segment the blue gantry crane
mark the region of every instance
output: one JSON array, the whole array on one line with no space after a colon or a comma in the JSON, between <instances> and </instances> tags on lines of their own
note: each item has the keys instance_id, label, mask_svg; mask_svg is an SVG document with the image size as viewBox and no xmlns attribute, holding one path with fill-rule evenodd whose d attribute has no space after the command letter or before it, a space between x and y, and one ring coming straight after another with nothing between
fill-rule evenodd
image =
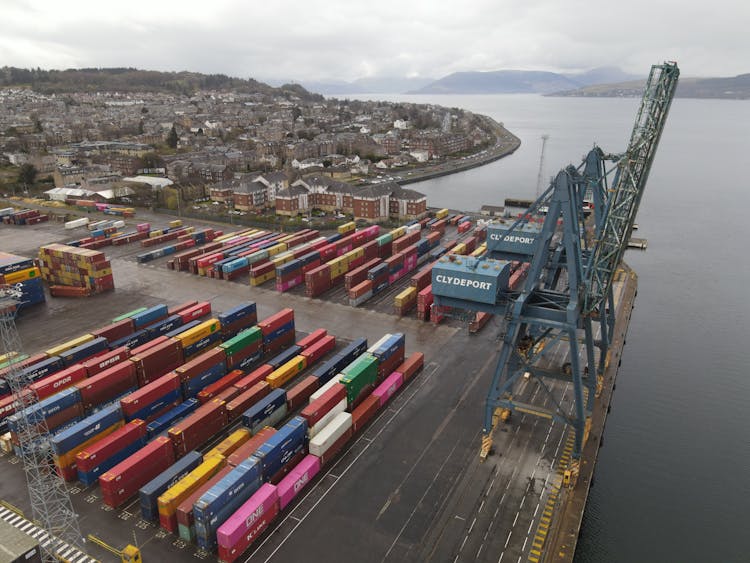
<instances>
[{"instance_id":1,"label":"blue gantry crane","mask_svg":"<svg viewBox=\"0 0 750 563\"><path fill-rule=\"evenodd\" d=\"M492 447L492 433L503 412L520 411L570 424L575 430L574 458L580 457L593 404L602 380L615 320L613 282L628 241L680 74L675 62L652 66L627 150L612 155L595 146L577 167L570 165L558 172L548 187L521 218L488 224L487 253L484 257L446 256L433 268L432 281L435 306L500 314L507 322L503 343L486 402L481 456L484 460ZM523 376L536 379L554 407L549 409L516 400L512 392ZM573 382L573 409L567 413L550 380ZM567 346L567 359L561 366L551 358L555 345ZM595 325L600 331L595 340ZM521 273L527 277L519 283Z\"/></svg>"}]
</instances>

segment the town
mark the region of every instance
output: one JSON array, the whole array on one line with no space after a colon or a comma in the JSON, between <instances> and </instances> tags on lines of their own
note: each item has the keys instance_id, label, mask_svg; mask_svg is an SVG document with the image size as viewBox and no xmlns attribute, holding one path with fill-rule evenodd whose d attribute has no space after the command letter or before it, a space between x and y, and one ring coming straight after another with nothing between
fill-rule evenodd
<instances>
[{"instance_id":1,"label":"town","mask_svg":"<svg viewBox=\"0 0 750 563\"><path fill-rule=\"evenodd\" d=\"M275 89L264 85L255 92L231 88L203 89L192 92L124 91L43 92L29 87L0 88L0 177L5 195L28 195L73 203L78 200L138 205L157 210L242 223L254 220L308 222L316 217L373 223L424 218L428 205L426 195L402 185L475 166L513 152L521 142L492 119L460 109L418 104L326 99L294 84Z\"/></svg>"}]
</instances>

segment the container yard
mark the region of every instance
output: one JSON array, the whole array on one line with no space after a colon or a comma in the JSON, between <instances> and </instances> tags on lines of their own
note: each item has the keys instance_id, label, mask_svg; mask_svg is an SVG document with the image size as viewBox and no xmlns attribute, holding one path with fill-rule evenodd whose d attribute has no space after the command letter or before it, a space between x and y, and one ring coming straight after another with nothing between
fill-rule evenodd
<instances>
[{"instance_id":1,"label":"container yard","mask_svg":"<svg viewBox=\"0 0 750 563\"><path fill-rule=\"evenodd\" d=\"M440 518L421 498L452 498L467 467L484 473L490 466L475 464L479 414L461 407L471 400L479 403L494 366L481 355L480 335L470 334L465 322L446 317L439 327L427 322L431 262L403 276L366 306L351 307L346 277L368 263L364 262L343 275L340 284L317 298L306 297L304 284L281 293L272 282L251 286L249 281L223 280L169 268L170 254L144 263L137 258L144 248L136 243L108 247L107 253L118 281L116 291L89 297L96 313L55 297L17 326L25 344L25 365L38 364L42 353L53 367L41 367L35 387L43 415L51 397L57 410L45 419L60 432L56 462L84 519L85 531L121 548L137 539L145 559L212 557L227 561L300 558L316 533L315 519L348 513L352 533L363 526L385 527L372 559L382 559L403 526L428 535ZM212 489L219 491L240 477L237 468L279 431L292 432L294 424L305 426L306 449L288 448L289 467L270 465L261 478L247 481L254 493L238 497L218 519L192 508ZM0 487L2 497L16 506L28 507L17 457L8 452L0 463L9 480ZM404 335L406 377L396 369L398 357L382 362L386 334ZM31 244L39 246L71 238L62 226L34 226ZM382 476L367 492L356 492L352 485L376 469ZM10 232L2 231L3 247L34 256ZM391 560L422 560L415 544L406 551L390 550ZM424 353L424 368L419 375L409 363L416 352ZM490 335L498 327L488 314L476 319ZM344 545L333 560L351 560L357 549ZM112 556L91 543L88 552L103 561ZM534 440L530 421L521 421L522 437ZM331 551L316 543L314 557L331 557ZM448 243L457 247L455 227L447 224ZM12 421L12 402L6 398L0 409ZM410 302L399 317L398 300ZM49 328L43 335L34 328L38 322ZM63 342L46 334L69 334ZM414 470L384 470L406 464ZM468 372L472 378L455 378L451 374ZM443 440L433 433L441 427ZM145 464L150 472L137 473Z\"/></svg>"}]
</instances>

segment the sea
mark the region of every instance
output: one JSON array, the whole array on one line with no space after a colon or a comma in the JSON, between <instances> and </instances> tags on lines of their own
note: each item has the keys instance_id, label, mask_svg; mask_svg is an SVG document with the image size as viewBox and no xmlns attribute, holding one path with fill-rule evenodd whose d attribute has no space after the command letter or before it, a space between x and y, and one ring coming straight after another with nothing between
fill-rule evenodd
<instances>
[{"instance_id":1,"label":"sea","mask_svg":"<svg viewBox=\"0 0 750 563\"><path fill-rule=\"evenodd\" d=\"M639 288L594 481L586 509L575 562L750 562L750 233L750 100L674 99L636 219L639 228L633 235L649 240L647 251L628 250L624 258L639 276ZM435 104L490 115L523 141L515 154L476 169L408 186L427 195L429 205L476 212L484 204L501 205L506 197L533 199L537 193L540 161L544 188L557 171L569 164L577 165L595 143L610 154L626 150L640 100L632 98L576 98L529 95L377 95L348 96L352 98ZM542 134L548 137L542 161Z\"/></svg>"}]
</instances>

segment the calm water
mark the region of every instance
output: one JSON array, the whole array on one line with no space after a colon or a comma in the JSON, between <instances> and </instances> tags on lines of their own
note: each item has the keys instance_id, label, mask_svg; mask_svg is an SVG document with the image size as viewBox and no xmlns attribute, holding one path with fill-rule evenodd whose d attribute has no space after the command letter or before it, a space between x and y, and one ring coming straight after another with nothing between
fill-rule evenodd
<instances>
[{"instance_id":1,"label":"calm water","mask_svg":"<svg viewBox=\"0 0 750 563\"><path fill-rule=\"evenodd\" d=\"M750 561L750 384L748 361L750 350L750 299L745 291L750 287L750 182L746 173L750 145L750 101L677 100L673 104L638 216L639 236L649 239L649 249L644 253L629 251L625 258L639 273L639 292L593 488L587 508L576 560L581 562L618 561L717 562ZM460 107L493 116L521 138L523 145L513 156L475 170L413 185L428 196L430 205L476 210L483 204L499 204L508 196L533 198L536 188L542 134L549 134L544 171L546 179L567 163L578 163L595 141L606 151L617 152L625 149L638 106L638 100L545 98L531 95L495 96L377 96L386 99Z\"/></svg>"}]
</instances>

